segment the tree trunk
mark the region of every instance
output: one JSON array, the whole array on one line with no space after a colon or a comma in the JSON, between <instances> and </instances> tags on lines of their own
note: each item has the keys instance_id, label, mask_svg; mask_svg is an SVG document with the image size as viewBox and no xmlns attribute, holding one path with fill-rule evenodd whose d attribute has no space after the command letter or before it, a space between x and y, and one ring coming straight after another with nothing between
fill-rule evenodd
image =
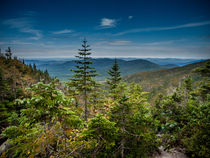
<instances>
[{"instance_id":1,"label":"tree trunk","mask_svg":"<svg viewBox=\"0 0 210 158\"><path fill-rule=\"evenodd\" d=\"M123 138L121 142L121 158L124 158L124 150L125 146L124 148L125 143L125 139Z\"/></svg>"},{"instance_id":2,"label":"tree trunk","mask_svg":"<svg viewBox=\"0 0 210 158\"><path fill-rule=\"evenodd\" d=\"M87 124L87 117L88 113L87 104L87 88L85 87L84 91L84 95L85 109L85 120ZM85 71L84 76L84 85L86 86L87 85L86 74L86 64L84 64L84 73ZM84 63L86 60L86 55L84 55ZM86 51L85 52L86 54Z\"/></svg>"},{"instance_id":3,"label":"tree trunk","mask_svg":"<svg viewBox=\"0 0 210 158\"><path fill-rule=\"evenodd\" d=\"M87 123L87 117L88 113L87 106L87 91L85 89L84 96L84 100L85 104L84 102L85 106L85 120Z\"/></svg>"}]
</instances>

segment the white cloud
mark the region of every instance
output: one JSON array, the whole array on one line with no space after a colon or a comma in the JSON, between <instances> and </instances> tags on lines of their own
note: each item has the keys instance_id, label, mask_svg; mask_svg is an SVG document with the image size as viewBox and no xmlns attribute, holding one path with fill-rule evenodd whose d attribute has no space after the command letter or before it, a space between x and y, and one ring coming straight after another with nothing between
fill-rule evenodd
<instances>
[{"instance_id":1,"label":"white cloud","mask_svg":"<svg viewBox=\"0 0 210 158\"><path fill-rule=\"evenodd\" d=\"M9 43L6 42L0 41L0 45L5 45Z\"/></svg>"},{"instance_id":2,"label":"white cloud","mask_svg":"<svg viewBox=\"0 0 210 158\"><path fill-rule=\"evenodd\" d=\"M37 13L39 12L33 11L25 11L22 13L26 16L31 16L29 17L34 16L40 15Z\"/></svg>"},{"instance_id":3,"label":"white cloud","mask_svg":"<svg viewBox=\"0 0 210 158\"><path fill-rule=\"evenodd\" d=\"M195 43L192 46L191 44L181 45L177 46L177 44L171 44L171 42L167 43L163 42L159 42L155 43L154 42L150 43L143 43L145 44L139 43L134 43L131 45L124 45L126 46L118 45L108 45L103 44L99 45L95 45L93 50L92 51L94 56L109 57L134 57L143 58L147 57L154 58L158 57L165 58L206 58L206 59L210 58L210 53L209 55L210 48L209 44Z\"/></svg>"},{"instance_id":4,"label":"white cloud","mask_svg":"<svg viewBox=\"0 0 210 158\"><path fill-rule=\"evenodd\" d=\"M6 42L0 41L0 45L4 46L13 45L30 45L34 44L30 42L26 42L18 40L14 40L12 41L8 41Z\"/></svg>"},{"instance_id":5,"label":"white cloud","mask_svg":"<svg viewBox=\"0 0 210 158\"><path fill-rule=\"evenodd\" d=\"M41 38L42 36L42 34L40 30L36 29L34 29L32 25L33 21L31 19L27 18L12 18L14 19L10 19L3 21L4 26L5 25L7 25L11 28L14 28L19 30L20 32L25 33L33 34L35 36L31 37L30 38L30 39L37 40Z\"/></svg>"},{"instance_id":6,"label":"white cloud","mask_svg":"<svg viewBox=\"0 0 210 158\"><path fill-rule=\"evenodd\" d=\"M102 38L102 41L94 43L93 45L98 46L105 46L103 45L112 46L126 46L131 44L134 42L127 40L108 40L104 39L104 41Z\"/></svg>"},{"instance_id":7,"label":"white cloud","mask_svg":"<svg viewBox=\"0 0 210 158\"><path fill-rule=\"evenodd\" d=\"M61 34L72 33L74 31L69 29L63 29L65 30L61 30L53 32L53 34Z\"/></svg>"},{"instance_id":8,"label":"white cloud","mask_svg":"<svg viewBox=\"0 0 210 158\"><path fill-rule=\"evenodd\" d=\"M42 36L41 31L39 30L34 29L30 28L23 28L22 27L21 32L33 34L36 36L30 37L30 39L39 40Z\"/></svg>"},{"instance_id":9,"label":"white cloud","mask_svg":"<svg viewBox=\"0 0 210 158\"><path fill-rule=\"evenodd\" d=\"M203 22L191 23L180 25L173 26L167 27L159 27L145 28L141 28L133 29L121 32L115 34L113 34L117 36L126 34L130 33L145 32L158 31L171 30L184 28L188 28L201 26L208 25L210 24L210 21L205 21Z\"/></svg>"},{"instance_id":10,"label":"white cloud","mask_svg":"<svg viewBox=\"0 0 210 158\"><path fill-rule=\"evenodd\" d=\"M104 28L109 28L117 26L116 25L116 20L114 19L102 18L101 21L101 25L100 26Z\"/></svg>"},{"instance_id":11,"label":"white cloud","mask_svg":"<svg viewBox=\"0 0 210 158\"><path fill-rule=\"evenodd\" d=\"M163 45L173 44L176 40L171 40L169 41L164 41L156 42L142 43L142 45L149 46Z\"/></svg>"},{"instance_id":12,"label":"white cloud","mask_svg":"<svg viewBox=\"0 0 210 158\"><path fill-rule=\"evenodd\" d=\"M11 42L11 44L18 45L29 45L34 44L29 42L24 42L17 40L15 40Z\"/></svg>"},{"instance_id":13,"label":"white cloud","mask_svg":"<svg viewBox=\"0 0 210 158\"><path fill-rule=\"evenodd\" d=\"M109 43L111 44L109 45L120 45L118 46L123 45L128 45L132 43L131 41L125 40L117 40Z\"/></svg>"},{"instance_id":14,"label":"white cloud","mask_svg":"<svg viewBox=\"0 0 210 158\"><path fill-rule=\"evenodd\" d=\"M111 45L111 43L121 43L118 41L124 41L119 39L120 40L100 41L105 43L97 43L99 44L93 43L91 44L92 52L92 57L137 57L139 58L148 57L177 58L206 58L206 59L210 58L210 53L209 55L210 47L209 42L207 43L200 42L194 41L193 44L187 40L184 45L181 38L178 43L177 40L168 42L169 41L156 41L149 43L141 43L143 42L135 43L134 44L131 40L131 44L125 45ZM43 57L50 58L73 57L77 52L78 45L76 44L71 45L67 44L56 45L52 43L40 43L38 42L31 45L26 45L23 47L15 47L15 55L19 57L32 58L36 57L38 58ZM21 44L21 43L16 41L13 43L17 43ZM6 46L2 48L8 48Z\"/></svg>"},{"instance_id":15,"label":"white cloud","mask_svg":"<svg viewBox=\"0 0 210 158\"><path fill-rule=\"evenodd\" d=\"M128 16L128 19L132 19L134 17L132 16Z\"/></svg>"}]
</instances>

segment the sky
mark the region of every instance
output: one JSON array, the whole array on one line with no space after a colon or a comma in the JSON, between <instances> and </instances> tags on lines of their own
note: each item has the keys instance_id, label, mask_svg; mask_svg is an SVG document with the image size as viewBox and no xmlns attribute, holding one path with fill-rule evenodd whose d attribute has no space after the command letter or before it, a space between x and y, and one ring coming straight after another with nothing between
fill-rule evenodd
<instances>
[{"instance_id":1,"label":"sky","mask_svg":"<svg viewBox=\"0 0 210 158\"><path fill-rule=\"evenodd\" d=\"M86 38L91 47L93 57L109 57L164 58L195 58L210 59L210 0L0 0L0 47L2 53L9 46L15 56L22 58L65 58L72 57L76 55L83 39Z\"/></svg>"}]
</instances>

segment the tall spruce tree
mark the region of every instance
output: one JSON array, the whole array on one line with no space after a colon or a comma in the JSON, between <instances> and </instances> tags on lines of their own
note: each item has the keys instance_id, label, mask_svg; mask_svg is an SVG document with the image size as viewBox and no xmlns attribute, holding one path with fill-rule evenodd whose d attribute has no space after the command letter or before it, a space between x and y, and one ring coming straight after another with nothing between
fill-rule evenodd
<instances>
[{"instance_id":1,"label":"tall spruce tree","mask_svg":"<svg viewBox=\"0 0 210 158\"><path fill-rule=\"evenodd\" d=\"M82 49L77 49L79 50L78 54L80 55L74 57L78 58L78 60L75 60L76 66L75 64L76 69L75 70L71 70L75 73L73 76L70 80L70 85L74 87L78 92L81 97L81 95L83 96L84 108L84 114L85 120L87 123L88 113L88 101L90 94L93 90L96 85L96 83L93 79L96 75L97 77L96 71L94 67L91 67L92 61L89 59L91 59L90 54L91 56L91 49L88 48L90 47L87 43L86 39L84 39L82 45Z\"/></svg>"},{"instance_id":2,"label":"tall spruce tree","mask_svg":"<svg viewBox=\"0 0 210 158\"><path fill-rule=\"evenodd\" d=\"M118 64L116 57L114 63L112 67L108 72L108 73L110 77L108 78L107 79L107 83L109 87L111 93L115 94L116 92L117 94L116 89L118 84L120 83L121 79L121 74L120 70L119 72L120 68Z\"/></svg>"},{"instance_id":3,"label":"tall spruce tree","mask_svg":"<svg viewBox=\"0 0 210 158\"><path fill-rule=\"evenodd\" d=\"M4 51L6 52L5 55L7 59L11 59L12 57L11 49L12 48L8 47L9 48Z\"/></svg>"}]
</instances>

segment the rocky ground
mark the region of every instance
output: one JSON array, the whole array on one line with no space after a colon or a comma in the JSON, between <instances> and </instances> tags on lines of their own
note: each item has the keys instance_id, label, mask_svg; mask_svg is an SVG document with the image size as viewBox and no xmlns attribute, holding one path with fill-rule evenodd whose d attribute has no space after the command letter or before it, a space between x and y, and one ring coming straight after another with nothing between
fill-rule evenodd
<instances>
[{"instance_id":1,"label":"rocky ground","mask_svg":"<svg viewBox=\"0 0 210 158\"><path fill-rule=\"evenodd\" d=\"M152 157L153 158L188 158L184 153L184 152L179 149L175 148L172 149L168 151L165 151L163 147L160 147L159 149L159 153L154 154Z\"/></svg>"}]
</instances>

